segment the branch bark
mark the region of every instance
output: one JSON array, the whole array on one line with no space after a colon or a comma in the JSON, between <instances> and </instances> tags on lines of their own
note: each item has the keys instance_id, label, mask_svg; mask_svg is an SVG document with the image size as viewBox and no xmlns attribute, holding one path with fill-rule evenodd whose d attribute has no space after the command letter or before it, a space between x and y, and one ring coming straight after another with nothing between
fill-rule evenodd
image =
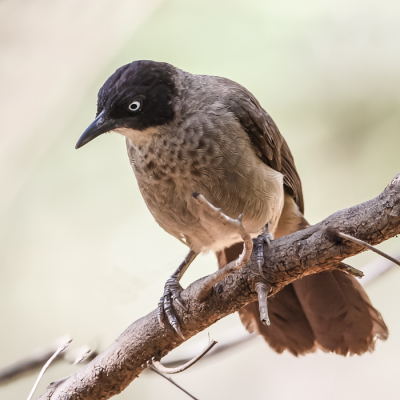
<instances>
[{"instance_id":1,"label":"branch bark","mask_svg":"<svg viewBox=\"0 0 400 400\"><path fill-rule=\"evenodd\" d=\"M364 247L346 240L334 241L321 227L328 227L358 238L374 245L382 242L400 233L400 172L380 195L369 201L335 213L316 225L302 231L277 239L264 249L265 261L263 272L272 289L271 296L293 281L307 275L337 268L339 263L346 258L364 251ZM124 390L146 367L146 363L156 355L164 356L183 342L170 326L161 327L158 323L156 309L128 327L111 346L80 370L65 379L51 384L39 399L64 400L108 399ZM256 283L260 281L256 251L253 252L249 263L214 286L212 293L205 299L200 300L198 295L201 289L203 278L191 284L181 295L187 306L188 312L176 307L184 336L188 339L211 325L220 319L238 310L245 305L257 299Z\"/></svg>"}]
</instances>

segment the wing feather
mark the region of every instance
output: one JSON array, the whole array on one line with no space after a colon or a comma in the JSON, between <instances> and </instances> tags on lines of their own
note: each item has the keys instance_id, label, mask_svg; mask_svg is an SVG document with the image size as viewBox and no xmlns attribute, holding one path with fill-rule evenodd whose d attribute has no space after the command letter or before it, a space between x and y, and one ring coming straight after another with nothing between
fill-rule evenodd
<instances>
[{"instance_id":1,"label":"wing feather","mask_svg":"<svg viewBox=\"0 0 400 400\"><path fill-rule=\"evenodd\" d=\"M304 202L301 181L296 169L293 157L289 148L285 140L271 117L261 106L254 96L244 88L239 86L238 95L230 97L228 109L239 121L248 135L257 156L266 164L284 175L284 185L286 192L290 194L294 199L299 208L300 212L304 214Z\"/></svg>"}]
</instances>

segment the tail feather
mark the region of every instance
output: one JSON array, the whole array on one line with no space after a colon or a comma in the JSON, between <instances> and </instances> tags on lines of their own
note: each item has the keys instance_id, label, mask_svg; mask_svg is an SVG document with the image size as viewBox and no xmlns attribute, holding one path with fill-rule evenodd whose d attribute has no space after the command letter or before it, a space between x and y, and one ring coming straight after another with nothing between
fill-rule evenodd
<instances>
[{"instance_id":1,"label":"tail feather","mask_svg":"<svg viewBox=\"0 0 400 400\"><path fill-rule=\"evenodd\" d=\"M372 305L365 291L356 279L339 271L324 272L306 277L293 283L294 290L314 333L318 347L326 351L334 352L342 355L351 354L362 354L368 351L373 351L376 337L385 340L388 335L388 330L380 314Z\"/></svg>"}]
</instances>

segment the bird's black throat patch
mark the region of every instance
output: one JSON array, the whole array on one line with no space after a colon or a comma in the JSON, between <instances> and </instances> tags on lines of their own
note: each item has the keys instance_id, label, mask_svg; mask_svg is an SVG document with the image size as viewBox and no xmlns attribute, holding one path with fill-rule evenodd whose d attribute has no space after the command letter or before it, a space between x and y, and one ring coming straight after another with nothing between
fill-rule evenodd
<instances>
[{"instance_id":1,"label":"bird's black throat patch","mask_svg":"<svg viewBox=\"0 0 400 400\"><path fill-rule=\"evenodd\" d=\"M98 104L97 115L104 111L104 118L114 119L118 123L118 127L123 127L138 130L143 130L150 127L160 126L173 120L174 116L174 100L177 91L174 79L176 72L175 68L170 64L151 61L136 61L119 68L114 74L109 77L100 90L98 96ZM138 99L142 104L140 111L133 112L128 109L129 104Z\"/></svg>"}]
</instances>

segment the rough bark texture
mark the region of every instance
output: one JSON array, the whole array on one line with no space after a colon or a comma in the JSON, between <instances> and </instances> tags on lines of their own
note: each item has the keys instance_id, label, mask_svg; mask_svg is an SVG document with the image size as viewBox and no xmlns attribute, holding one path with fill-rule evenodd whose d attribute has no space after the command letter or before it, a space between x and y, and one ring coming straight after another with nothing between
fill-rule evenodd
<instances>
[{"instance_id":1,"label":"rough bark texture","mask_svg":"<svg viewBox=\"0 0 400 400\"><path fill-rule=\"evenodd\" d=\"M348 241L337 241L320 227L329 227L356 237L371 244L378 244L400 233L400 172L378 197L364 203L335 213L317 225L273 241L270 247L265 249L264 273L272 287L272 295L291 282L303 276L327 270L335 269L340 261L364 251L363 247ZM143 371L146 361L157 355L164 356L183 342L170 326L163 328L158 325L156 310L130 325L111 346L80 370L63 380L51 384L39 399L66 400L107 399L121 392ZM214 287L211 294L203 301L198 300L201 279L190 285L181 295L189 310L185 313L178 305L176 308L184 336L188 339L220 319L238 310L248 303L257 299L255 284L260 279L254 250L250 262L238 271L228 276Z\"/></svg>"}]
</instances>

